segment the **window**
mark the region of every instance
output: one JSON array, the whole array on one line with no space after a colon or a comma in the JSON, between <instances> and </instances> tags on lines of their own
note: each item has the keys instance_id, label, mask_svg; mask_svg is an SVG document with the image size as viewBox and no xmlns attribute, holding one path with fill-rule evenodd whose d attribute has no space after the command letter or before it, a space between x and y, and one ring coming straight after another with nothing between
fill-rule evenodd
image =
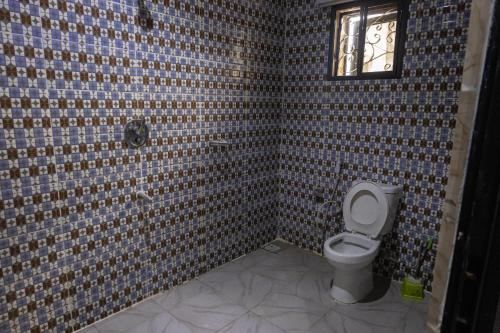
<instances>
[{"instance_id":1,"label":"window","mask_svg":"<svg viewBox=\"0 0 500 333\"><path fill-rule=\"evenodd\" d=\"M333 79L363 79L392 78L399 77L401 72L404 42L403 38L405 31L406 12L405 1L378 0L360 1L332 7L332 24L329 69L329 76Z\"/></svg>"}]
</instances>

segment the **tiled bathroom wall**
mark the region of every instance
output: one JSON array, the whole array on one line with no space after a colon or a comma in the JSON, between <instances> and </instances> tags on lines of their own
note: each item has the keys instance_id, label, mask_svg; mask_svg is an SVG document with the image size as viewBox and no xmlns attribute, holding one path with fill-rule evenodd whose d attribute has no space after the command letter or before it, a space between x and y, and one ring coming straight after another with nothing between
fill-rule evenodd
<instances>
[{"instance_id":1,"label":"tiled bathroom wall","mask_svg":"<svg viewBox=\"0 0 500 333\"><path fill-rule=\"evenodd\" d=\"M139 23L137 1L128 0L0 1L0 102L2 127L0 133L0 279L0 331L42 332L75 330L151 295L252 250L275 237L276 227L273 209L276 205L281 83L283 13L276 1L144 1L152 17L143 28ZM123 142L122 130L127 121L144 115L151 129L150 139L144 147L134 151ZM143 203L135 197L138 190L144 190L152 199L152 203Z\"/></svg>"},{"instance_id":2,"label":"tiled bathroom wall","mask_svg":"<svg viewBox=\"0 0 500 333\"><path fill-rule=\"evenodd\" d=\"M354 179L363 179L403 185L404 192L399 214L392 233L386 237L379 257L375 263L375 271L385 276L400 279L415 264L421 242L429 237L438 237L452 144L452 132L455 124L470 6L470 1L409 1L409 7L403 73L400 79L349 81L328 81L327 68L330 33L329 11L322 8L315 8L309 0L286 1L286 18L283 81L283 106L281 114L279 236L296 244L320 252L322 244L322 231L326 227L328 235L343 230L342 216L334 213L341 207L343 197ZM434 251L424 265L424 278L430 290ZM336 206L319 211L320 205L315 202L318 192L327 200L336 200ZM332 193L336 179L334 168L337 163L345 163L337 193Z\"/></svg>"},{"instance_id":3,"label":"tiled bathroom wall","mask_svg":"<svg viewBox=\"0 0 500 333\"><path fill-rule=\"evenodd\" d=\"M354 179L362 178L404 185L404 198L393 233L387 237L375 268L377 272L398 279L408 270L424 237L437 235L447 179L468 22L469 1L433 0L411 1L402 79L338 82L326 80L329 23L328 10L315 8L311 0L290 1L168 0L144 1L150 12L152 26L141 27L137 16L138 5L136 0L0 1L0 190L0 331L72 331L243 254L278 236L307 248L320 252L325 221L329 234L343 230L340 216L333 216L334 208L318 213L317 195L339 202ZM123 143L122 131L126 121L142 115L148 121L152 135L146 146L134 151ZM333 193L335 164L345 163L337 193ZM142 203L135 195L141 189L153 198L151 203ZM433 253L425 266L425 276L430 287Z\"/></svg>"}]
</instances>

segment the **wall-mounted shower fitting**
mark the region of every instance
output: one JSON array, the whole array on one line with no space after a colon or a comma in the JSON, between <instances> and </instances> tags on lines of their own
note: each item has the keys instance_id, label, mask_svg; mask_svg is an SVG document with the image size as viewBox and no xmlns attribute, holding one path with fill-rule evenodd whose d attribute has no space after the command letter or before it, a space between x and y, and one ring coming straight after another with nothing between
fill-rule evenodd
<instances>
[{"instance_id":1,"label":"wall-mounted shower fitting","mask_svg":"<svg viewBox=\"0 0 500 333\"><path fill-rule=\"evenodd\" d=\"M149 128L144 117L140 117L139 119L134 119L127 122L124 128L124 139L131 149L132 148L136 149L146 144L149 137Z\"/></svg>"},{"instance_id":2,"label":"wall-mounted shower fitting","mask_svg":"<svg viewBox=\"0 0 500 333\"><path fill-rule=\"evenodd\" d=\"M334 198L327 200L324 195L325 190L321 187L314 190L314 201L318 206L315 212L316 227L322 229L322 238L323 242L326 238L327 228L327 222L320 219L321 213L323 213L323 209L328 205L335 205L335 211L329 214L335 218L342 214L342 206L338 199L335 197L338 187L339 183L341 179L341 172L344 165L343 161L339 161L335 166L334 170L334 174L336 178L335 183L333 189L333 194ZM321 249L323 256L323 246ZM323 214L324 216L329 215L327 214Z\"/></svg>"},{"instance_id":3,"label":"wall-mounted shower fitting","mask_svg":"<svg viewBox=\"0 0 500 333\"><path fill-rule=\"evenodd\" d=\"M208 146L210 147L212 152L218 152L227 154L230 147L231 147L231 143L225 140L221 139L222 140L212 140L208 142Z\"/></svg>"},{"instance_id":4,"label":"wall-mounted shower fitting","mask_svg":"<svg viewBox=\"0 0 500 333\"><path fill-rule=\"evenodd\" d=\"M212 147L229 147L230 145L230 143L228 141L224 140L211 140L213 141L209 141L209 146Z\"/></svg>"},{"instance_id":5,"label":"wall-mounted shower fitting","mask_svg":"<svg viewBox=\"0 0 500 333\"><path fill-rule=\"evenodd\" d=\"M137 198L143 201L144 202L152 202L152 198L144 191L138 191L136 194Z\"/></svg>"}]
</instances>

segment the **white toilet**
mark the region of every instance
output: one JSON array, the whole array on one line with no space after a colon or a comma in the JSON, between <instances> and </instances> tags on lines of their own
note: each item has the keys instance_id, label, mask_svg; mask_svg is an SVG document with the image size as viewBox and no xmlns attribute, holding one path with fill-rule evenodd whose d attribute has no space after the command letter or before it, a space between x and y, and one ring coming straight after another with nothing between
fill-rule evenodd
<instances>
[{"instance_id":1,"label":"white toilet","mask_svg":"<svg viewBox=\"0 0 500 333\"><path fill-rule=\"evenodd\" d=\"M343 205L343 217L347 231L327 239L324 245L324 255L334 268L333 284L330 293L334 299L343 303L355 303L366 297L373 288L372 263L379 251L382 236L390 232L394 222L399 200L402 193L402 187L365 181L361 181L353 184L346 196Z\"/></svg>"}]
</instances>

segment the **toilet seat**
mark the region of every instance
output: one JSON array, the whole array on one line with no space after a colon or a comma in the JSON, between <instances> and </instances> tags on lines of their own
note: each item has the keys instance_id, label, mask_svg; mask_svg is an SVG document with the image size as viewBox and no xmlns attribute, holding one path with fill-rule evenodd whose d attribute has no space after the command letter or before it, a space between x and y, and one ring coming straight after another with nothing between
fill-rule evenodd
<instances>
[{"instance_id":1,"label":"toilet seat","mask_svg":"<svg viewBox=\"0 0 500 333\"><path fill-rule=\"evenodd\" d=\"M348 232L344 232L329 238L327 240L324 245L324 252L326 257L340 264L347 264L353 267L360 265L365 265L373 260L377 254L381 243L379 240L371 239L363 235Z\"/></svg>"},{"instance_id":2,"label":"toilet seat","mask_svg":"<svg viewBox=\"0 0 500 333\"><path fill-rule=\"evenodd\" d=\"M377 238L381 233L387 220L389 212L388 200L382 188L378 185L372 182L361 182L356 184L350 189L345 198L343 205L343 215L346 228L349 231L354 231L368 236L372 238Z\"/></svg>"}]
</instances>

